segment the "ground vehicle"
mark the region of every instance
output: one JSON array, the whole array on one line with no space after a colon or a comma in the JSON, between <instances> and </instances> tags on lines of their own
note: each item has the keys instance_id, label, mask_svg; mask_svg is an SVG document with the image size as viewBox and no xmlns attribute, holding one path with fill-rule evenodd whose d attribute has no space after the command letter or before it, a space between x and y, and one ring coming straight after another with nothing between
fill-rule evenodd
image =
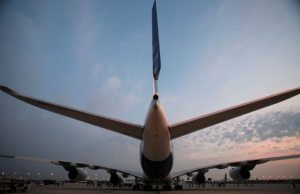
<instances>
[{"instance_id":1,"label":"ground vehicle","mask_svg":"<svg viewBox=\"0 0 300 194\"><path fill-rule=\"evenodd\" d=\"M39 181L35 183L37 186L43 186L45 184L41 181Z\"/></svg>"},{"instance_id":2,"label":"ground vehicle","mask_svg":"<svg viewBox=\"0 0 300 194\"><path fill-rule=\"evenodd\" d=\"M60 185L59 181L53 180L45 180L43 181L44 185L48 185L53 184L59 186Z\"/></svg>"},{"instance_id":3,"label":"ground vehicle","mask_svg":"<svg viewBox=\"0 0 300 194\"><path fill-rule=\"evenodd\" d=\"M25 192L29 189L31 185L31 181L21 180L1 180L0 183L0 191L7 191L14 192L19 190L23 192Z\"/></svg>"}]
</instances>

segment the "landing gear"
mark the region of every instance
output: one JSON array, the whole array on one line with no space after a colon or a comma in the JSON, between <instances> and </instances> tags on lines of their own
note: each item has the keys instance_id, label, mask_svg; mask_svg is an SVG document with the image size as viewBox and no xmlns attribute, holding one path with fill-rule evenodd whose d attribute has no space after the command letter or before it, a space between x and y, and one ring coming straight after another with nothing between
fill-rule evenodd
<instances>
[{"instance_id":1,"label":"landing gear","mask_svg":"<svg viewBox=\"0 0 300 194\"><path fill-rule=\"evenodd\" d=\"M175 190L182 190L182 185L175 185Z\"/></svg>"},{"instance_id":2,"label":"landing gear","mask_svg":"<svg viewBox=\"0 0 300 194\"><path fill-rule=\"evenodd\" d=\"M152 189L152 185L145 185L144 188L145 191L151 191Z\"/></svg>"},{"instance_id":3,"label":"landing gear","mask_svg":"<svg viewBox=\"0 0 300 194\"><path fill-rule=\"evenodd\" d=\"M132 186L133 190L140 190L140 184L135 184L137 185L133 185L133 188Z\"/></svg>"},{"instance_id":4,"label":"landing gear","mask_svg":"<svg viewBox=\"0 0 300 194\"><path fill-rule=\"evenodd\" d=\"M173 179L174 181L175 188L173 189L178 190L182 190L182 185L179 184L180 180L178 176L177 178Z\"/></svg>"},{"instance_id":5,"label":"landing gear","mask_svg":"<svg viewBox=\"0 0 300 194\"><path fill-rule=\"evenodd\" d=\"M169 184L165 184L167 185L163 185L163 190L169 191L173 190L171 188L171 185Z\"/></svg>"}]
</instances>

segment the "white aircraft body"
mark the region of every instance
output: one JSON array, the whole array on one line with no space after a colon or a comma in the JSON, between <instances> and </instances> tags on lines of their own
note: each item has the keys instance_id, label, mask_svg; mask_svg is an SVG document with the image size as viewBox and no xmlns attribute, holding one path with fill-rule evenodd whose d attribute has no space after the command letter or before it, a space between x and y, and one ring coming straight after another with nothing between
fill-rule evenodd
<instances>
[{"instance_id":1,"label":"white aircraft body","mask_svg":"<svg viewBox=\"0 0 300 194\"><path fill-rule=\"evenodd\" d=\"M220 179L212 180L212 183L215 184L216 184L221 187L221 185L224 185L224 187L227 180L227 174L225 173L224 179Z\"/></svg>"},{"instance_id":2,"label":"white aircraft body","mask_svg":"<svg viewBox=\"0 0 300 194\"><path fill-rule=\"evenodd\" d=\"M140 161L143 173L129 171L106 166L46 159L24 157L20 156L0 155L0 157L4 157L46 162L62 166L68 172L68 177L73 180L84 180L87 176L86 168L95 170L102 169L106 170L111 176L109 181L113 184L121 184L122 178L126 178L130 175L136 178L136 185L132 188L139 189L139 181L149 185L143 188L147 189L151 189L153 184L164 184L164 189L171 189L170 182L178 183L179 177L184 175L191 176L194 184L201 184L205 182L205 173L214 168L223 169L229 166L236 167L230 171L231 178L235 180L246 180L250 178L250 172L256 165L272 161L296 158L300 158L300 155L294 155L252 160L234 161L218 164L214 164L171 173L174 157L172 140L188 134L237 117L263 108L280 102L300 94L300 87L246 103L222 110L185 121L169 125L161 103L160 103L157 86L161 65L157 18L156 3L155 1L152 10L152 36L153 58L153 95L145 121L144 125L135 124L91 113L65 106L37 99L20 94L4 86L0 86L2 91L18 99L37 107L62 115L106 129L131 137L141 140L140 147ZM181 189L183 188L179 185L176 189Z\"/></svg>"},{"instance_id":3,"label":"white aircraft body","mask_svg":"<svg viewBox=\"0 0 300 194\"><path fill-rule=\"evenodd\" d=\"M123 184L134 184L135 182L135 178L123 178Z\"/></svg>"}]
</instances>

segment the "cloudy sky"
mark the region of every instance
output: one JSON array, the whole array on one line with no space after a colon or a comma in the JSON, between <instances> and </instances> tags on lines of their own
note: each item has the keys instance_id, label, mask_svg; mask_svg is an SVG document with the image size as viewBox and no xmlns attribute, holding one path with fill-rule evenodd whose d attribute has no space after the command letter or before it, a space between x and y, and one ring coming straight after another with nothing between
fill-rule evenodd
<instances>
[{"instance_id":1,"label":"cloudy sky","mask_svg":"<svg viewBox=\"0 0 300 194\"><path fill-rule=\"evenodd\" d=\"M151 12L153 0L129 0L65 1L0 1L0 84L9 87L22 94L87 111L138 124L143 124L152 95L152 77ZM300 86L300 2L275 0L255 1L240 1L158 0L157 5L162 67L158 84L161 101L170 124L179 122ZM133 170L142 171L139 162L139 141L119 134L39 109L0 92L0 154L16 155L87 163ZM300 95L284 102L202 130L174 140L175 158L174 171L215 163L258 158L300 154ZM41 173L40 178L49 178L52 172L55 179L66 179L67 173L63 168L51 164L0 158L0 172L24 174L30 173L31 178L37 178L37 173ZM300 159L274 162L257 166L252 172L252 177L300 177ZM89 177L109 178L109 174L103 171L89 171ZM212 170L205 176L215 178L230 170Z\"/></svg>"}]
</instances>

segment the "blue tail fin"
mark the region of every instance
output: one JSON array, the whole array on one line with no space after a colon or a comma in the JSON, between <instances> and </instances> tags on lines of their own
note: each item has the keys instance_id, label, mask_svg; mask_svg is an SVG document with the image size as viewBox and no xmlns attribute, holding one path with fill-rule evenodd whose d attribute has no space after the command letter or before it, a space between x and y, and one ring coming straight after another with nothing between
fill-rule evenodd
<instances>
[{"instance_id":1,"label":"blue tail fin","mask_svg":"<svg viewBox=\"0 0 300 194\"><path fill-rule=\"evenodd\" d=\"M153 76L155 80L158 80L159 75L161 67L160 51L159 42L158 28L157 17L156 2L155 0L152 10L152 41L153 59Z\"/></svg>"},{"instance_id":2,"label":"blue tail fin","mask_svg":"<svg viewBox=\"0 0 300 194\"><path fill-rule=\"evenodd\" d=\"M158 79L161 67L160 51L159 42L158 28L157 17L156 2L155 0L153 5L152 12L152 42L153 60L153 94L157 94L158 92L157 83L156 83Z\"/></svg>"}]
</instances>

